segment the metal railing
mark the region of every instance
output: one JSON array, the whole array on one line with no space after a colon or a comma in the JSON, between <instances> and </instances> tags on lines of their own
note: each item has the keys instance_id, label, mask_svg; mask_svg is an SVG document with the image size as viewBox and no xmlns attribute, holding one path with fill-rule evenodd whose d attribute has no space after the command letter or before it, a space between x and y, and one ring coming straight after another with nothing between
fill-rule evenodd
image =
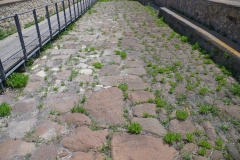
<instances>
[{"instance_id":1,"label":"metal railing","mask_svg":"<svg viewBox=\"0 0 240 160\"><path fill-rule=\"evenodd\" d=\"M6 17L0 19L0 88L4 89L2 82L6 80L6 78L20 66L23 64L25 67L25 62L44 46L48 42L51 40L59 33L89 9L97 0L63 0L61 1L20 13Z\"/></svg>"}]
</instances>

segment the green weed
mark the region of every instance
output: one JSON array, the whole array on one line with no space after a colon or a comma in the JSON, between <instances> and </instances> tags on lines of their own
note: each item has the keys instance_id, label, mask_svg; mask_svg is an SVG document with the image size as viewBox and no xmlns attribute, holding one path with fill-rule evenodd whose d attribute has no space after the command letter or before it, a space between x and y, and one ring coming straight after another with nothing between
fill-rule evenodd
<instances>
[{"instance_id":1,"label":"green weed","mask_svg":"<svg viewBox=\"0 0 240 160\"><path fill-rule=\"evenodd\" d=\"M2 102L0 106L0 117L10 116L8 115L12 114L9 112L13 109L12 108L8 103L4 102Z\"/></svg>"}]
</instances>

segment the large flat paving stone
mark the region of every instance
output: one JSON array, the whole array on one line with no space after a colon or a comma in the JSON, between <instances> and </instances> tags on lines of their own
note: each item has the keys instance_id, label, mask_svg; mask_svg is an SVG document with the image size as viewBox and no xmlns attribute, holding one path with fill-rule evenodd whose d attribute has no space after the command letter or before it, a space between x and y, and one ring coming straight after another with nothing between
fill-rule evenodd
<instances>
[{"instance_id":1,"label":"large flat paving stone","mask_svg":"<svg viewBox=\"0 0 240 160\"><path fill-rule=\"evenodd\" d=\"M32 112L36 110L37 108L38 103L37 102L35 99L25 99L27 100L20 101L16 103L12 106L12 110L11 113L14 114L24 114Z\"/></svg>"},{"instance_id":2,"label":"large flat paving stone","mask_svg":"<svg viewBox=\"0 0 240 160\"><path fill-rule=\"evenodd\" d=\"M35 145L34 143L30 143L18 140L4 140L0 145L0 156L1 160L7 160L11 159L16 156L24 156L28 153L30 153L35 149Z\"/></svg>"},{"instance_id":3,"label":"large flat paving stone","mask_svg":"<svg viewBox=\"0 0 240 160\"><path fill-rule=\"evenodd\" d=\"M49 146L47 145L43 145L41 146L34 151L32 157L31 155L30 160L56 160L57 154L58 156L58 147L57 147L53 145Z\"/></svg>"},{"instance_id":4,"label":"large flat paving stone","mask_svg":"<svg viewBox=\"0 0 240 160\"><path fill-rule=\"evenodd\" d=\"M133 102L138 102L138 101L142 102L146 102L150 99L155 99L155 97L153 93L152 92L144 91L138 90L140 91L135 91L130 93L129 95L129 99Z\"/></svg>"},{"instance_id":5,"label":"large flat paving stone","mask_svg":"<svg viewBox=\"0 0 240 160\"><path fill-rule=\"evenodd\" d=\"M144 66L144 62L140 61L128 61L124 64L128 67L134 68L143 67Z\"/></svg>"},{"instance_id":6,"label":"large flat paving stone","mask_svg":"<svg viewBox=\"0 0 240 160\"><path fill-rule=\"evenodd\" d=\"M151 88L150 84L141 82L135 82L137 83L132 82L134 83L129 83L128 85L128 89L131 90L143 90L147 88Z\"/></svg>"},{"instance_id":7,"label":"large flat paving stone","mask_svg":"<svg viewBox=\"0 0 240 160\"><path fill-rule=\"evenodd\" d=\"M71 158L70 160L102 160L106 157L104 155L100 153L88 152L89 153L81 152L76 152Z\"/></svg>"},{"instance_id":8,"label":"large flat paving stone","mask_svg":"<svg viewBox=\"0 0 240 160\"><path fill-rule=\"evenodd\" d=\"M63 119L66 123L70 123L76 125L76 126L87 125L91 125L91 121L89 117L83 114L79 113L71 113L63 115L61 119Z\"/></svg>"},{"instance_id":9,"label":"large flat paving stone","mask_svg":"<svg viewBox=\"0 0 240 160\"><path fill-rule=\"evenodd\" d=\"M96 150L104 144L106 145L106 139L108 135L109 134L107 130L103 130L93 131L86 127L81 127L75 129L70 136L66 137L63 138L61 142L62 146L68 149L75 151L85 150L90 149Z\"/></svg>"},{"instance_id":10,"label":"large flat paving stone","mask_svg":"<svg viewBox=\"0 0 240 160\"><path fill-rule=\"evenodd\" d=\"M119 72L120 67L117 65L112 65L108 66L105 66L100 69L99 74L100 76L111 75L117 75Z\"/></svg>"},{"instance_id":11,"label":"large flat paving stone","mask_svg":"<svg viewBox=\"0 0 240 160\"><path fill-rule=\"evenodd\" d=\"M142 103L144 104L137 105L133 107L133 115L137 117L143 117L144 113L146 113L156 116L156 105L151 103Z\"/></svg>"},{"instance_id":12,"label":"large flat paving stone","mask_svg":"<svg viewBox=\"0 0 240 160\"><path fill-rule=\"evenodd\" d=\"M120 64L121 60L121 57L118 55L111 55L107 56L102 56L101 59L102 61L107 63L111 62L115 62L119 64Z\"/></svg>"},{"instance_id":13,"label":"large flat paving stone","mask_svg":"<svg viewBox=\"0 0 240 160\"><path fill-rule=\"evenodd\" d=\"M159 136L163 137L161 136L163 136L167 133L166 129L162 126L158 120L153 118L136 118L136 117L132 119L132 122L138 122L142 127L142 131L143 131Z\"/></svg>"},{"instance_id":14,"label":"large flat paving stone","mask_svg":"<svg viewBox=\"0 0 240 160\"><path fill-rule=\"evenodd\" d=\"M123 94L121 90L115 87L110 87L112 88L105 89L94 93L87 99L85 107L89 112L92 117L97 120L103 122L111 124L120 124L124 122L125 122L125 120L122 115L123 115L123 109L122 111L123 101Z\"/></svg>"},{"instance_id":15,"label":"large flat paving stone","mask_svg":"<svg viewBox=\"0 0 240 160\"><path fill-rule=\"evenodd\" d=\"M62 113L66 112L70 112L70 109L76 105L79 100L79 97L75 94L54 94L50 95L47 99L46 106L49 108L57 110L62 112Z\"/></svg>"},{"instance_id":16,"label":"large flat paving stone","mask_svg":"<svg viewBox=\"0 0 240 160\"><path fill-rule=\"evenodd\" d=\"M188 133L192 133L195 129L194 125L190 122L192 121L186 120L182 122L175 119L173 120L171 120L169 124L169 130L173 132L184 134Z\"/></svg>"},{"instance_id":17,"label":"large flat paving stone","mask_svg":"<svg viewBox=\"0 0 240 160\"><path fill-rule=\"evenodd\" d=\"M56 75L56 77L57 79L62 80L68 80L71 74L71 71L67 70L65 70L60 72Z\"/></svg>"},{"instance_id":18,"label":"large flat paving stone","mask_svg":"<svg viewBox=\"0 0 240 160\"><path fill-rule=\"evenodd\" d=\"M112 140L111 146L112 152L112 158L115 160L167 160L173 160L176 155L177 151L175 149L164 144L163 140L159 138L155 138L150 136L144 135L132 135L125 133L114 133Z\"/></svg>"},{"instance_id":19,"label":"large flat paving stone","mask_svg":"<svg viewBox=\"0 0 240 160\"><path fill-rule=\"evenodd\" d=\"M146 74L146 70L143 68L128 68L130 69L126 69L121 72L126 73L130 75L136 75L140 76L141 75L145 75Z\"/></svg>"}]
</instances>

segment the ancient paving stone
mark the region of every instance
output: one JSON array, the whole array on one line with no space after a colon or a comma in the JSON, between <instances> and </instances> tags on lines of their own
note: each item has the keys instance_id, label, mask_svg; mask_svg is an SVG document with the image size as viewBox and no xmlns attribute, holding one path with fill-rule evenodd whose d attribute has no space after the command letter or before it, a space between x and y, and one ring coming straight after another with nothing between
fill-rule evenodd
<instances>
[{"instance_id":1,"label":"ancient paving stone","mask_svg":"<svg viewBox=\"0 0 240 160\"><path fill-rule=\"evenodd\" d=\"M6 160L11 159L15 156L24 156L28 153L30 153L35 149L35 145L34 143L30 143L18 140L4 140L0 145L0 150L1 160Z\"/></svg>"},{"instance_id":2,"label":"ancient paving stone","mask_svg":"<svg viewBox=\"0 0 240 160\"><path fill-rule=\"evenodd\" d=\"M83 160L102 160L106 157L105 156L99 153L96 153L96 154L92 152L84 153L86 152L78 152L76 153L72 156L70 160L78 160L82 159Z\"/></svg>"},{"instance_id":3,"label":"ancient paving stone","mask_svg":"<svg viewBox=\"0 0 240 160\"><path fill-rule=\"evenodd\" d=\"M65 157L69 155L70 154L66 151L63 151L63 152L59 154L59 158Z\"/></svg>"},{"instance_id":4,"label":"ancient paving stone","mask_svg":"<svg viewBox=\"0 0 240 160\"><path fill-rule=\"evenodd\" d=\"M182 122L183 121L179 121L175 119L173 120L171 120L169 124L169 130L173 132L182 133L180 134L192 133L195 129L194 125L190 122L192 121L186 120Z\"/></svg>"},{"instance_id":5,"label":"ancient paving stone","mask_svg":"<svg viewBox=\"0 0 240 160\"><path fill-rule=\"evenodd\" d=\"M144 91L133 91L135 92L131 92L129 95L129 99L133 102L138 102L138 101L142 102L146 102L150 99L155 99L155 97L153 93L152 92Z\"/></svg>"},{"instance_id":6,"label":"ancient paving stone","mask_svg":"<svg viewBox=\"0 0 240 160\"><path fill-rule=\"evenodd\" d=\"M240 106L236 105L229 105L225 106L221 106L219 107L222 111L223 112L227 113L227 114L233 118L239 118L240 116Z\"/></svg>"},{"instance_id":7,"label":"ancient paving stone","mask_svg":"<svg viewBox=\"0 0 240 160\"><path fill-rule=\"evenodd\" d=\"M46 73L42 70L37 73L35 74L40 77L45 77L46 75Z\"/></svg>"},{"instance_id":8,"label":"ancient paving stone","mask_svg":"<svg viewBox=\"0 0 240 160\"><path fill-rule=\"evenodd\" d=\"M98 121L99 121L111 124L119 124L124 122L125 120L122 115L123 115L122 107L123 105L123 94L121 90L115 87L110 87L112 88L105 89L94 93L87 99L85 107L90 113L91 116Z\"/></svg>"},{"instance_id":9,"label":"ancient paving stone","mask_svg":"<svg viewBox=\"0 0 240 160\"><path fill-rule=\"evenodd\" d=\"M193 143L188 143L184 145L184 146L180 151L181 156L184 152L192 153L196 148L197 150L197 145Z\"/></svg>"},{"instance_id":10,"label":"ancient paving stone","mask_svg":"<svg viewBox=\"0 0 240 160\"><path fill-rule=\"evenodd\" d=\"M28 99L26 100L20 101L16 103L12 106L12 110L11 113L14 114L24 114L32 112L36 110L38 104L36 100L34 99Z\"/></svg>"},{"instance_id":11,"label":"ancient paving stone","mask_svg":"<svg viewBox=\"0 0 240 160\"><path fill-rule=\"evenodd\" d=\"M174 90L174 91L177 95L182 93L186 93L186 89L184 85L178 85Z\"/></svg>"},{"instance_id":12,"label":"ancient paving stone","mask_svg":"<svg viewBox=\"0 0 240 160\"><path fill-rule=\"evenodd\" d=\"M145 64L141 61L127 61L125 65L128 67L135 68L143 67L144 65Z\"/></svg>"},{"instance_id":13,"label":"ancient paving stone","mask_svg":"<svg viewBox=\"0 0 240 160\"><path fill-rule=\"evenodd\" d=\"M217 135L213 126L212 127L212 123L208 121L204 121L202 124L202 125L210 140L215 141L215 140L217 136Z\"/></svg>"},{"instance_id":14,"label":"ancient paving stone","mask_svg":"<svg viewBox=\"0 0 240 160\"><path fill-rule=\"evenodd\" d=\"M235 146L234 144L226 144L227 150L228 152L234 160L238 160L240 156L240 154L238 150Z\"/></svg>"},{"instance_id":15,"label":"ancient paving stone","mask_svg":"<svg viewBox=\"0 0 240 160\"><path fill-rule=\"evenodd\" d=\"M99 74L100 76L113 75L117 75L119 72L120 67L117 65L112 65L108 66L104 66L100 69Z\"/></svg>"},{"instance_id":16,"label":"ancient paving stone","mask_svg":"<svg viewBox=\"0 0 240 160\"><path fill-rule=\"evenodd\" d=\"M200 156L195 156L197 155L193 156L194 160L209 160L207 158Z\"/></svg>"},{"instance_id":17,"label":"ancient paving stone","mask_svg":"<svg viewBox=\"0 0 240 160\"><path fill-rule=\"evenodd\" d=\"M214 149L212 156L211 155L211 160L219 160L223 158L223 153L221 151L215 150Z\"/></svg>"},{"instance_id":18,"label":"ancient paving stone","mask_svg":"<svg viewBox=\"0 0 240 160\"><path fill-rule=\"evenodd\" d=\"M43 145L41 146L35 150L30 158L30 160L44 160L42 159L49 160L55 160L58 154L58 147L51 145L52 146L45 145Z\"/></svg>"},{"instance_id":19,"label":"ancient paving stone","mask_svg":"<svg viewBox=\"0 0 240 160\"><path fill-rule=\"evenodd\" d=\"M121 60L121 57L118 55L111 55L107 56L103 56L101 57L102 61L107 63L111 62L115 62L119 64L120 64Z\"/></svg>"},{"instance_id":20,"label":"ancient paving stone","mask_svg":"<svg viewBox=\"0 0 240 160\"><path fill-rule=\"evenodd\" d=\"M35 76L31 76L30 75L29 80L25 88L24 87L24 92L32 92L36 90L40 85L42 83L43 79L42 77L37 76L33 75Z\"/></svg>"},{"instance_id":21,"label":"ancient paving stone","mask_svg":"<svg viewBox=\"0 0 240 160\"><path fill-rule=\"evenodd\" d=\"M133 117L132 122L139 122L139 123L142 127L142 131L148 132L155 135L159 136L163 136L167 133L166 129L162 126L158 120L153 118L134 118Z\"/></svg>"},{"instance_id":22,"label":"ancient paving stone","mask_svg":"<svg viewBox=\"0 0 240 160\"><path fill-rule=\"evenodd\" d=\"M68 149L75 151L83 150L92 149L96 150L104 144L106 145L106 137L108 136L108 132L107 130L103 130L93 131L86 127L81 127L75 129L70 136L66 137L63 138L61 142L62 146Z\"/></svg>"},{"instance_id":23,"label":"ancient paving stone","mask_svg":"<svg viewBox=\"0 0 240 160\"><path fill-rule=\"evenodd\" d=\"M146 74L146 70L143 68L129 68L124 70L121 72L126 73L130 75L138 75L138 76Z\"/></svg>"},{"instance_id":24,"label":"ancient paving stone","mask_svg":"<svg viewBox=\"0 0 240 160\"><path fill-rule=\"evenodd\" d=\"M12 121L9 125L10 129L9 130L9 136L12 138L18 138L18 139L22 138L25 134L26 132L30 131L35 124L37 120L37 119L34 118L32 119L22 121L18 122L20 121Z\"/></svg>"},{"instance_id":25,"label":"ancient paving stone","mask_svg":"<svg viewBox=\"0 0 240 160\"><path fill-rule=\"evenodd\" d=\"M156 105L154 104L148 103L144 103L139 105L133 106L133 115L137 117L143 117L144 112L145 113L148 113L152 115L156 116Z\"/></svg>"},{"instance_id":26,"label":"ancient paving stone","mask_svg":"<svg viewBox=\"0 0 240 160\"><path fill-rule=\"evenodd\" d=\"M135 83L129 83L128 85L128 89L131 90L143 90L147 88L151 88L151 86L147 83L141 83L137 82Z\"/></svg>"},{"instance_id":27,"label":"ancient paving stone","mask_svg":"<svg viewBox=\"0 0 240 160\"><path fill-rule=\"evenodd\" d=\"M63 118L65 122L69 122L77 126L86 125L91 125L91 121L89 117L83 114L79 113L68 113L70 114L65 114L63 117Z\"/></svg>"},{"instance_id":28,"label":"ancient paving stone","mask_svg":"<svg viewBox=\"0 0 240 160\"><path fill-rule=\"evenodd\" d=\"M75 79L74 77L74 81L86 83L87 82L89 82L89 84L93 83L93 77L88 75L78 75Z\"/></svg>"},{"instance_id":29,"label":"ancient paving stone","mask_svg":"<svg viewBox=\"0 0 240 160\"><path fill-rule=\"evenodd\" d=\"M132 159L137 160L156 159L173 160L176 155L176 151L174 148L170 147L167 145L165 145L162 139L144 135L130 135L126 133L123 133L115 132L112 139L111 146L112 154L112 158L115 160L123 160Z\"/></svg>"},{"instance_id":30,"label":"ancient paving stone","mask_svg":"<svg viewBox=\"0 0 240 160\"><path fill-rule=\"evenodd\" d=\"M94 63L100 62L99 63L101 62L100 58L96 58L92 60L87 64L92 65Z\"/></svg>"},{"instance_id":31,"label":"ancient paving stone","mask_svg":"<svg viewBox=\"0 0 240 160\"><path fill-rule=\"evenodd\" d=\"M123 78L123 82L128 84L133 83L142 83L142 79L138 76L134 75L124 75Z\"/></svg>"},{"instance_id":32,"label":"ancient paving stone","mask_svg":"<svg viewBox=\"0 0 240 160\"><path fill-rule=\"evenodd\" d=\"M81 74L87 75L91 75L92 73L92 69L82 69L78 72Z\"/></svg>"},{"instance_id":33,"label":"ancient paving stone","mask_svg":"<svg viewBox=\"0 0 240 160\"><path fill-rule=\"evenodd\" d=\"M63 80L68 80L71 74L71 71L67 70L65 70L60 72L56 75L57 80L58 79Z\"/></svg>"},{"instance_id":34,"label":"ancient paving stone","mask_svg":"<svg viewBox=\"0 0 240 160\"><path fill-rule=\"evenodd\" d=\"M79 99L79 97L75 94L54 94L50 95L47 99L46 106L49 108L54 109L58 111L61 111L62 113L66 112L70 112L70 109L76 105Z\"/></svg>"},{"instance_id":35,"label":"ancient paving stone","mask_svg":"<svg viewBox=\"0 0 240 160\"><path fill-rule=\"evenodd\" d=\"M46 120L47 121L43 121L38 127L37 126L33 135L33 137L38 138L36 137L44 138L46 140L51 140L54 136L55 138L58 134L62 134L66 132L66 127L61 125L57 123L52 121Z\"/></svg>"}]
</instances>

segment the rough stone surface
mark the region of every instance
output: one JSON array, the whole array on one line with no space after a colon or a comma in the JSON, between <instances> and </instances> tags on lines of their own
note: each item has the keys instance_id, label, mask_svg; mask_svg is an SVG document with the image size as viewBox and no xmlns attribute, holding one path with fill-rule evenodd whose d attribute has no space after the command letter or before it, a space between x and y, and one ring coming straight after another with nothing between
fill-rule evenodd
<instances>
[{"instance_id":1,"label":"rough stone surface","mask_svg":"<svg viewBox=\"0 0 240 160\"><path fill-rule=\"evenodd\" d=\"M50 95L47 99L47 101L46 106L52 109L53 109L63 112L61 113L68 112L69 112L72 107L74 107L74 104L75 106L79 99L79 97L75 94L54 94Z\"/></svg>"},{"instance_id":2,"label":"rough stone surface","mask_svg":"<svg viewBox=\"0 0 240 160\"><path fill-rule=\"evenodd\" d=\"M163 143L162 139L156 138L150 136L142 135L130 135L126 133L117 133L115 132L113 136L111 145L112 151L112 158L115 160L125 160L130 159L137 160L141 160L152 159L150 160L156 159L173 160L177 151L173 148L168 146Z\"/></svg>"},{"instance_id":3,"label":"rough stone surface","mask_svg":"<svg viewBox=\"0 0 240 160\"><path fill-rule=\"evenodd\" d=\"M108 66L105 66L100 69L99 74L100 76L111 75L117 75L119 72L120 67L117 65L112 65Z\"/></svg>"},{"instance_id":4,"label":"rough stone surface","mask_svg":"<svg viewBox=\"0 0 240 160\"><path fill-rule=\"evenodd\" d=\"M82 152L78 152L76 153L72 156L70 160L102 160L106 157L101 154L99 153L87 152L89 153Z\"/></svg>"},{"instance_id":5,"label":"rough stone surface","mask_svg":"<svg viewBox=\"0 0 240 160\"><path fill-rule=\"evenodd\" d=\"M219 160L224 157L223 156L223 155L221 151L215 150L214 149L212 156L211 155L211 160Z\"/></svg>"},{"instance_id":6,"label":"rough stone surface","mask_svg":"<svg viewBox=\"0 0 240 160\"><path fill-rule=\"evenodd\" d=\"M141 67L145 66L143 65L145 64L141 61L127 61L125 65L128 67L130 67L135 68L136 66L136 68Z\"/></svg>"},{"instance_id":7,"label":"rough stone surface","mask_svg":"<svg viewBox=\"0 0 240 160\"><path fill-rule=\"evenodd\" d=\"M133 117L132 122L138 122L142 127L142 131L143 131L159 136L164 136L167 132L166 130L160 123L157 119L149 118L134 118Z\"/></svg>"},{"instance_id":8,"label":"rough stone surface","mask_svg":"<svg viewBox=\"0 0 240 160\"><path fill-rule=\"evenodd\" d=\"M148 113L152 115L156 116L156 105L154 104L148 103L144 103L139 105L133 106L133 115L137 117L143 117L144 113Z\"/></svg>"},{"instance_id":9,"label":"rough stone surface","mask_svg":"<svg viewBox=\"0 0 240 160\"><path fill-rule=\"evenodd\" d=\"M240 156L239 152L235 146L234 144L226 144L227 150L228 152L234 160L238 160Z\"/></svg>"},{"instance_id":10,"label":"rough stone surface","mask_svg":"<svg viewBox=\"0 0 240 160\"><path fill-rule=\"evenodd\" d=\"M150 99L155 99L155 97L153 93L152 92L144 91L134 91L136 92L131 92L129 95L129 99L133 102L138 102L138 101L142 102L146 102Z\"/></svg>"},{"instance_id":11,"label":"rough stone surface","mask_svg":"<svg viewBox=\"0 0 240 160\"><path fill-rule=\"evenodd\" d=\"M151 86L147 83L129 83L128 85L128 89L131 90L143 90L147 88L151 88Z\"/></svg>"},{"instance_id":12,"label":"rough stone surface","mask_svg":"<svg viewBox=\"0 0 240 160\"><path fill-rule=\"evenodd\" d=\"M30 143L18 140L6 140L0 144L0 150L1 160L7 160L13 158L15 156L24 156L28 153L30 153L35 149L35 145L34 143Z\"/></svg>"},{"instance_id":13,"label":"rough stone surface","mask_svg":"<svg viewBox=\"0 0 240 160\"><path fill-rule=\"evenodd\" d=\"M169 124L169 130L173 132L182 133L180 134L192 133L195 129L194 125L188 120L186 120L182 122L175 119L173 120L171 120Z\"/></svg>"},{"instance_id":14,"label":"rough stone surface","mask_svg":"<svg viewBox=\"0 0 240 160\"><path fill-rule=\"evenodd\" d=\"M91 125L91 121L89 117L83 114L79 113L71 113L69 114L65 114L63 117L65 122L70 122L75 125L77 126L86 125Z\"/></svg>"},{"instance_id":15,"label":"rough stone surface","mask_svg":"<svg viewBox=\"0 0 240 160\"><path fill-rule=\"evenodd\" d=\"M91 131L89 128L85 127L82 127L75 129L70 136L63 138L61 142L62 146L68 149L76 151L90 149L94 149L96 150L104 144L106 145L106 138L108 135L108 131L106 130Z\"/></svg>"},{"instance_id":16,"label":"rough stone surface","mask_svg":"<svg viewBox=\"0 0 240 160\"><path fill-rule=\"evenodd\" d=\"M23 114L27 113L32 112L37 108L37 101L34 99L29 99L25 100L18 102L12 106L12 113L15 114Z\"/></svg>"},{"instance_id":17,"label":"rough stone surface","mask_svg":"<svg viewBox=\"0 0 240 160\"><path fill-rule=\"evenodd\" d=\"M123 94L121 90L115 87L110 87L112 88L105 89L94 93L87 99L85 107L90 113L91 116L95 119L99 121L105 122L111 124L119 124L124 122L125 120L122 115L123 115L122 107L123 105Z\"/></svg>"},{"instance_id":18,"label":"rough stone surface","mask_svg":"<svg viewBox=\"0 0 240 160\"><path fill-rule=\"evenodd\" d=\"M142 75L146 74L146 72L144 68L128 68L130 69L126 69L122 72L129 74L130 75Z\"/></svg>"},{"instance_id":19,"label":"rough stone surface","mask_svg":"<svg viewBox=\"0 0 240 160\"><path fill-rule=\"evenodd\" d=\"M229 105L228 106L218 107L223 110L222 111L226 113L233 118L237 118L240 117L240 106L236 105Z\"/></svg>"},{"instance_id":20,"label":"rough stone surface","mask_svg":"<svg viewBox=\"0 0 240 160\"><path fill-rule=\"evenodd\" d=\"M184 146L180 151L180 154L183 154L185 152L192 153L197 147L197 145L193 143L188 143L185 145Z\"/></svg>"},{"instance_id":21,"label":"rough stone surface","mask_svg":"<svg viewBox=\"0 0 240 160\"><path fill-rule=\"evenodd\" d=\"M63 80L68 80L71 74L71 71L67 70L65 70L60 72L56 75L57 80L58 79Z\"/></svg>"},{"instance_id":22,"label":"rough stone surface","mask_svg":"<svg viewBox=\"0 0 240 160\"><path fill-rule=\"evenodd\" d=\"M74 81L83 82L84 83L89 82L89 84L93 83L93 77L88 75L78 75L75 79L74 77Z\"/></svg>"},{"instance_id":23,"label":"rough stone surface","mask_svg":"<svg viewBox=\"0 0 240 160\"><path fill-rule=\"evenodd\" d=\"M58 154L58 148L55 146L41 145L43 146L41 146L33 152L33 154L30 158L30 160L44 160L42 159L49 160L56 160L56 158Z\"/></svg>"},{"instance_id":24,"label":"rough stone surface","mask_svg":"<svg viewBox=\"0 0 240 160\"><path fill-rule=\"evenodd\" d=\"M213 126L212 127L212 123L208 121L204 121L202 124L202 125L210 140L216 141L215 140L217 136L217 135Z\"/></svg>"}]
</instances>

